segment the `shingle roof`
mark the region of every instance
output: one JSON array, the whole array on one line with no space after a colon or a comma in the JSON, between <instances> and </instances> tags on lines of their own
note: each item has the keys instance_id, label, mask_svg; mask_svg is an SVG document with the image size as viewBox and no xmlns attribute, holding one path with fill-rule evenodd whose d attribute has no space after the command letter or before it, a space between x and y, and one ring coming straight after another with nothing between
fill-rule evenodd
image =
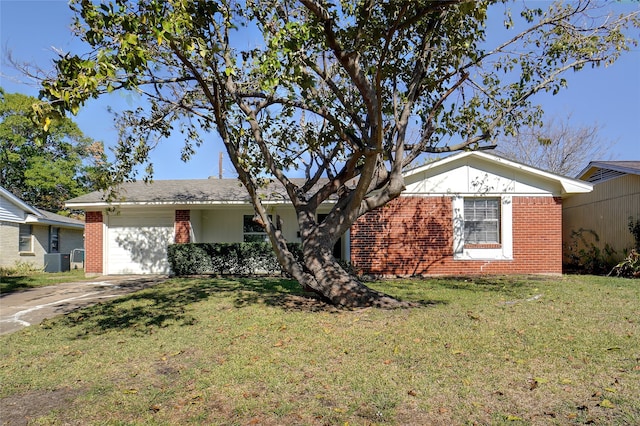
<instances>
[{"instance_id":1,"label":"shingle roof","mask_svg":"<svg viewBox=\"0 0 640 426\"><path fill-rule=\"evenodd\" d=\"M42 218L39 222L54 224L67 225L75 227L84 227L85 223L83 221L68 217L56 214L45 210L37 209L42 216Z\"/></svg>"},{"instance_id":2,"label":"shingle roof","mask_svg":"<svg viewBox=\"0 0 640 426\"><path fill-rule=\"evenodd\" d=\"M147 183L140 181L123 183L119 190L116 199L112 202L115 204L130 203L170 203L174 204L223 203L250 203L249 195L238 179L200 179L196 180L160 180ZM106 203L106 194L102 191L96 191L67 201L66 206L75 206L99 203ZM278 182L272 182L260 191L266 201L277 202L286 200L285 190ZM300 185L304 184L304 179L292 179L293 183Z\"/></svg>"},{"instance_id":3,"label":"shingle roof","mask_svg":"<svg viewBox=\"0 0 640 426\"><path fill-rule=\"evenodd\" d=\"M84 228L84 221L79 220L63 216L31 206L27 203L6 189L0 186L0 195L23 210L27 215L25 221L27 223L36 223L45 224L63 227L80 228Z\"/></svg>"},{"instance_id":4,"label":"shingle roof","mask_svg":"<svg viewBox=\"0 0 640 426\"><path fill-rule=\"evenodd\" d=\"M576 178L589 181L599 181L604 180L625 174L629 174L640 175L640 161L591 161L589 165L578 174Z\"/></svg>"}]
</instances>

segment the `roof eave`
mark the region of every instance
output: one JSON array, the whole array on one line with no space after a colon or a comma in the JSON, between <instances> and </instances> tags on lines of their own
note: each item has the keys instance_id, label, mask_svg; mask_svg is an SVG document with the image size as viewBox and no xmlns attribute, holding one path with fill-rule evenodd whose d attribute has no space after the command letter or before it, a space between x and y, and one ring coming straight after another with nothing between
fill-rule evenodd
<instances>
[{"instance_id":1,"label":"roof eave","mask_svg":"<svg viewBox=\"0 0 640 426\"><path fill-rule=\"evenodd\" d=\"M591 192L593 188L592 184L580 180L562 176L520 163L499 156L478 151L468 151L452 155L441 160L436 161L415 169L403 175L405 177L431 169L451 162L458 161L469 156L474 156L498 163L503 164L507 167L519 170L530 175L539 177L560 183L561 189L561 195L568 195L576 193L582 193Z\"/></svg>"},{"instance_id":2,"label":"roof eave","mask_svg":"<svg viewBox=\"0 0 640 426\"><path fill-rule=\"evenodd\" d=\"M30 215L25 219L24 223L30 224L34 224L49 225L66 228L82 229L86 228L85 227L84 223L72 223L37 217L32 216L34 215Z\"/></svg>"},{"instance_id":3,"label":"roof eave","mask_svg":"<svg viewBox=\"0 0 640 426\"><path fill-rule=\"evenodd\" d=\"M576 175L576 179L581 179L594 169L604 169L616 171L623 173L635 175L640 175L640 171L633 168L616 165L595 161L596 162L591 162L581 171Z\"/></svg>"},{"instance_id":4,"label":"roof eave","mask_svg":"<svg viewBox=\"0 0 640 426\"><path fill-rule=\"evenodd\" d=\"M183 206L248 206L252 206L251 202L243 201L226 201L222 200L216 201L185 201L178 200L174 201L153 201L131 202L79 202L68 202L64 204L66 208L83 210L104 209L124 207L137 207L160 206L172 207ZM291 203L285 200L263 200L262 205L290 205ZM335 204L335 200L327 200L322 204Z\"/></svg>"}]
</instances>

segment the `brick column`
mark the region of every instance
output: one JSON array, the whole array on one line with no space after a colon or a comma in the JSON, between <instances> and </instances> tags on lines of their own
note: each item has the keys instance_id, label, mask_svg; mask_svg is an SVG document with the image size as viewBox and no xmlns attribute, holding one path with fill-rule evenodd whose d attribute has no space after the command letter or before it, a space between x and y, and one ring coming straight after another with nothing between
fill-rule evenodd
<instances>
[{"instance_id":1,"label":"brick column","mask_svg":"<svg viewBox=\"0 0 640 426\"><path fill-rule=\"evenodd\" d=\"M174 240L176 244L190 243L190 233L191 229L190 220L190 210L175 210L175 236Z\"/></svg>"},{"instance_id":2,"label":"brick column","mask_svg":"<svg viewBox=\"0 0 640 426\"><path fill-rule=\"evenodd\" d=\"M103 274L103 213L100 211L87 211L85 221L85 274Z\"/></svg>"}]
</instances>

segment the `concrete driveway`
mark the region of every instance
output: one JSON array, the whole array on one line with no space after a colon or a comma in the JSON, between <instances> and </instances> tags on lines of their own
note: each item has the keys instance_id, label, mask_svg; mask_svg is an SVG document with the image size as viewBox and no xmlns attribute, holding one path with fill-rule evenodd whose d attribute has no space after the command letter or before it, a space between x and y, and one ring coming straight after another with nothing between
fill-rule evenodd
<instances>
[{"instance_id":1,"label":"concrete driveway","mask_svg":"<svg viewBox=\"0 0 640 426\"><path fill-rule=\"evenodd\" d=\"M0 295L0 335L14 332L28 326L39 324L44 319L71 312L76 309L114 298L149 287L166 280L168 276L102 276L90 281L58 284L53 286L43 287Z\"/></svg>"}]
</instances>

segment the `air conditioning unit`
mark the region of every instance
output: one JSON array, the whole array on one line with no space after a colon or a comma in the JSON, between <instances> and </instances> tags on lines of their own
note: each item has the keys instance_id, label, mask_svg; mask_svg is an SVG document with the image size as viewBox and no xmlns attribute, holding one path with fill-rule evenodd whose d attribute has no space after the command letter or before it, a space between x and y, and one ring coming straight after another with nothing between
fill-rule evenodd
<instances>
[{"instance_id":1,"label":"air conditioning unit","mask_svg":"<svg viewBox=\"0 0 640 426\"><path fill-rule=\"evenodd\" d=\"M44 265L45 263L44 271L49 273L69 271L70 269L70 254L60 253L50 253L44 255Z\"/></svg>"}]
</instances>

